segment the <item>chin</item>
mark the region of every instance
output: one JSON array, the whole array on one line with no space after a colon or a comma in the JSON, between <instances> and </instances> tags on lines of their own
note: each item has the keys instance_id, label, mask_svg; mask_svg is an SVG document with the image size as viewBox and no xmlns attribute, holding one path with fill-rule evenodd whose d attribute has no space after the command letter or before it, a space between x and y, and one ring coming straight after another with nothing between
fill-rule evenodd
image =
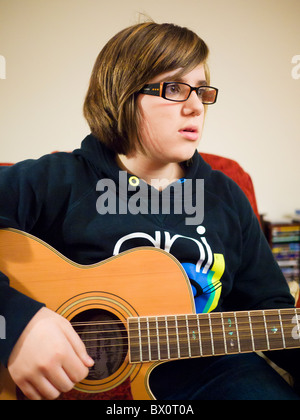
<instances>
[{"instance_id":1,"label":"chin","mask_svg":"<svg viewBox=\"0 0 300 420\"><path fill-rule=\"evenodd\" d=\"M174 161L174 162L181 163L189 160L194 156L196 149L197 148L191 148L193 149L183 151L182 153L178 154L178 155Z\"/></svg>"}]
</instances>

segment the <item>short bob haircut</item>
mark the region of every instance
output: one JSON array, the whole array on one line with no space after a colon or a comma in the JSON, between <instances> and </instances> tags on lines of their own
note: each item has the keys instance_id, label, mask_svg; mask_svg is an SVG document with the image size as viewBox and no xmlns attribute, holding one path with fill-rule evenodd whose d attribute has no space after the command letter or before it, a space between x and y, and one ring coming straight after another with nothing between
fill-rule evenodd
<instances>
[{"instance_id":1,"label":"short bob haircut","mask_svg":"<svg viewBox=\"0 0 300 420\"><path fill-rule=\"evenodd\" d=\"M92 134L117 154L128 154L136 150L138 145L143 149L142 141L139 131L141 116L137 104L138 93L143 86L156 76L165 72L182 69L178 76L185 74L200 64L204 63L207 82L209 85L209 71L206 63L209 51L205 42L189 29L168 23L158 24L154 22L145 22L126 28L109 40L97 57L91 76L89 85L84 104L84 115L90 127Z\"/></svg>"}]
</instances>

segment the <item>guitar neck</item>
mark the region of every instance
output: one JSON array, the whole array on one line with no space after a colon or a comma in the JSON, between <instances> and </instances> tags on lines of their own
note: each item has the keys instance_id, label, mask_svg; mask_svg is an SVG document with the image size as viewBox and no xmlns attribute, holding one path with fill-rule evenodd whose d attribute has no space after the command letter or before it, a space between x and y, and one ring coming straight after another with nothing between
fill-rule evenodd
<instances>
[{"instance_id":1,"label":"guitar neck","mask_svg":"<svg viewBox=\"0 0 300 420\"><path fill-rule=\"evenodd\" d=\"M300 309L296 308L288 308L290 309L264 310L200 314L136 317L128 319L129 351L131 363L135 363L172 360L178 359L252 352L295 348L300 347Z\"/></svg>"}]
</instances>

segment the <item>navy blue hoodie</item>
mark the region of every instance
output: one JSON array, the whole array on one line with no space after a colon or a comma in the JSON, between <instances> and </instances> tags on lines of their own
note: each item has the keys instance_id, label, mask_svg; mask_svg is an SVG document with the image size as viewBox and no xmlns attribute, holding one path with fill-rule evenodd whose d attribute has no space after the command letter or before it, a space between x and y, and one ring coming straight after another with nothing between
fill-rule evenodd
<instances>
[{"instance_id":1,"label":"navy blue hoodie","mask_svg":"<svg viewBox=\"0 0 300 420\"><path fill-rule=\"evenodd\" d=\"M196 151L190 165L186 167L185 177L168 187L170 208L164 208L162 193L130 174L120 171L113 153L90 134L84 140L80 148L71 153L57 153L45 156L37 160L28 160L0 170L0 228L12 227L33 234L46 242L70 259L81 264L95 263L129 249L141 246L155 246L173 254L181 263L191 280L197 312L224 311L292 307L294 303L285 280L274 259L257 220L247 199L239 187L229 178L219 171L214 171ZM7 332L6 340L0 340L0 361L5 365L16 341L29 321L44 303L37 302L11 288L6 277L0 273L0 315L5 316ZM211 293L200 293L209 286ZM212 276L216 279L211 287ZM153 206L154 198L158 204Z\"/></svg>"}]
</instances>

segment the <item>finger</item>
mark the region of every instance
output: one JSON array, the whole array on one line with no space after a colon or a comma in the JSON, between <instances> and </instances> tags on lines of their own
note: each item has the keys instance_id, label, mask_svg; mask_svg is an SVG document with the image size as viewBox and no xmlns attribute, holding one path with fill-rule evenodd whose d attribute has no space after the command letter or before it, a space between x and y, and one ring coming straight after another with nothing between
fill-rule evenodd
<instances>
[{"instance_id":1,"label":"finger","mask_svg":"<svg viewBox=\"0 0 300 420\"><path fill-rule=\"evenodd\" d=\"M21 389L24 395L31 400L41 400L45 399L50 400L54 400L58 398L61 392L55 387L43 376L39 376L32 381L31 382L27 381Z\"/></svg>"},{"instance_id":2,"label":"finger","mask_svg":"<svg viewBox=\"0 0 300 420\"><path fill-rule=\"evenodd\" d=\"M88 354L85 345L79 336L68 321L67 320L66 328L65 332L69 342L71 345L73 349L76 354L85 365L86 367L90 367L94 365L94 361Z\"/></svg>"},{"instance_id":3,"label":"finger","mask_svg":"<svg viewBox=\"0 0 300 420\"><path fill-rule=\"evenodd\" d=\"M70 391L74 386L76 382L70 379L70 378L66 371L62 368L60 368L55 371L52 376L51 374L47 377L48 381L52 384L52 386L62 393L64 393Z\"/></svg>"},{"instance_id":4,"label":"finger","mask_svg":"<svg viewBox=\"0 0 300 420\"><path fill-rule=\"evenodd\" d=\"M43 397L35 387L29 382L25 382L24 384L20 385L19 384L19 388L26 398L30 399L31 400L42 400L43 398Z\"/></svg>"},{"instance_id":5,"label":"finger","mask_svg":"<svg viewBox=\"0 0 300 420\"><path fill-rule=\"evenodd\" d=\"M68 377L71 382L72 380L73 384L75 384L86 378L89 372L89 369L72 349L69 353L68 357L64 360L62 367L63 368L65 373Z\"/></svg>"}]
</instances>

